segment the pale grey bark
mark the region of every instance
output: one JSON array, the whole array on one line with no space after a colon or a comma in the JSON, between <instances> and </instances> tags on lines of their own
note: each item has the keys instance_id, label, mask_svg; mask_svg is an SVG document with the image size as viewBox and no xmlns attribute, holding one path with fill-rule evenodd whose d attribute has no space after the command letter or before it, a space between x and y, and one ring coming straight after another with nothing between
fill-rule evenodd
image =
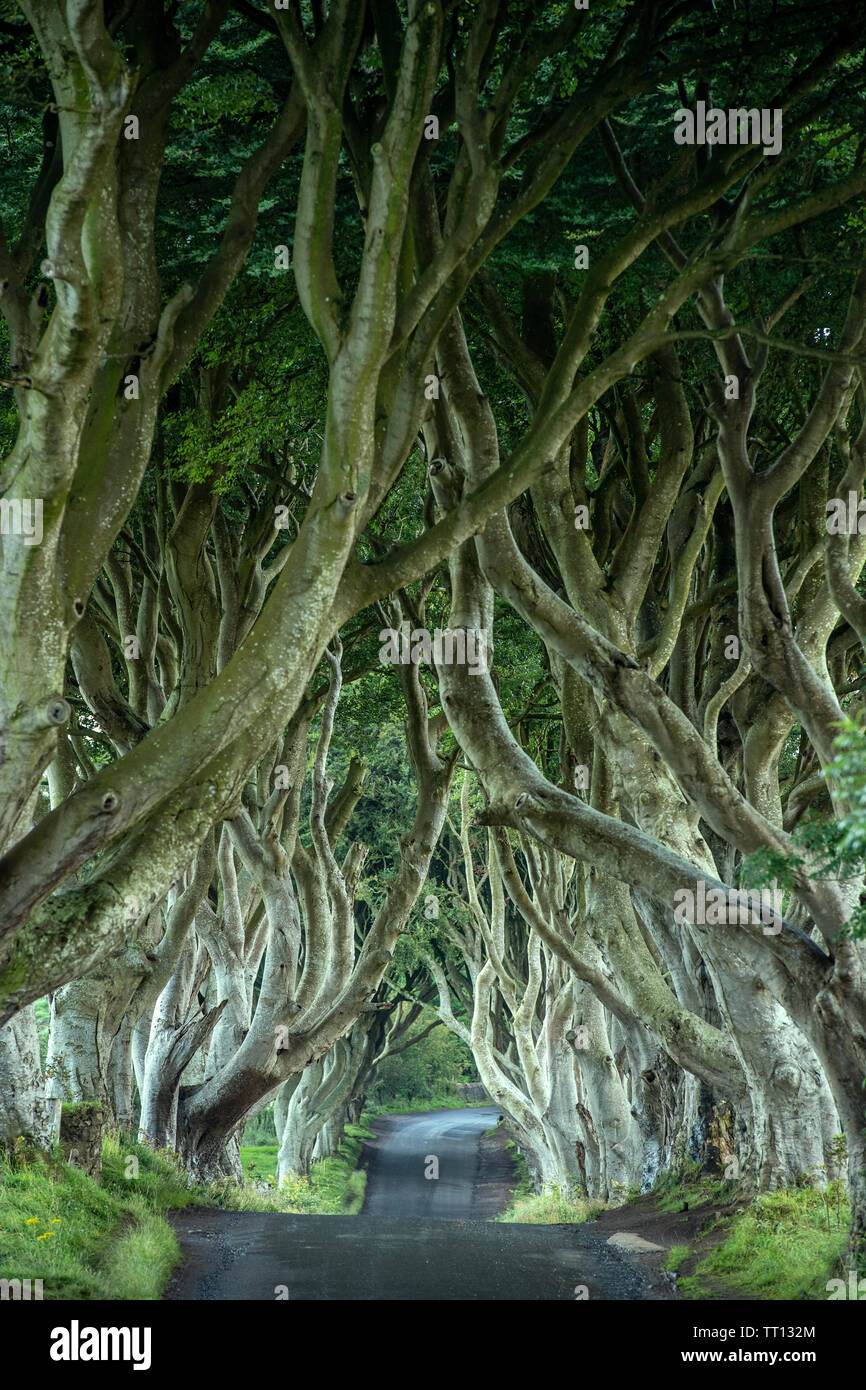
<instances>
[{"instance_id":1,"label":"pale grey bark","mask_svg":"<svg viewBox=\"0 0 866 1390\"><path fill-rule=\"evenodd\" d=\"M42 1071L38 1032L34 1009L31 1005L18 1013L14 1019L0 1030L0 1142L10 1143L21 1136L39 1145L50 1145L57 1140L60 1116L59 1103L51 1097L51 1087L46 1087Z\"/></svg>"}]
</instances>

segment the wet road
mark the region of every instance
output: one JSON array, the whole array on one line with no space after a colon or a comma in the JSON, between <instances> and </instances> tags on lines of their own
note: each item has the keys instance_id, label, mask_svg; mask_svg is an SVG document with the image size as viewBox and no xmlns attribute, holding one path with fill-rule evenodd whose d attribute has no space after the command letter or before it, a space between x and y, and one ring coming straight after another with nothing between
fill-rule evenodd
<instances>
[{"instance_id":1,"label":"wet road","mask_svg":"<svg viewBox=\"0 0 866 1390\"><path fill-rule=\"evenodd\" d=\"M499 1139L481 1137L496 1121L498 1110L487 1108L382 1118L376 1122L379 1137L371 1146L367 1202L361 1217L291 1215L271 1212L253 1213L191 1208L170 1218L185 1258L165 1295L168 1300L290 1300L303 1301L384 1300L483 1301L636 1300L654 1296L633 1263L592 1234L591 1226L547 1226L500 1224L489 1219L504 1203L510 1169ZM438 1161L438 1178L424 1176L433 1157Z\"/></svg>"},{"instance_id":2,"label":"wet road","mask_svg":"<svg viewBox=\"0 0 866 1390\"><path fill-rule=\"evenodd\" d=\"M482 1189L489 1176L486 1170L492 1158L479 1141L484 1132L495 1126L501 1111L494 1107L460 1110L444 1110L413 1115L384 1117L375 1123L381 1136L368 1147L371 1152L363 1217L396 1217L486 1219L493 1214L482 1200ZM508 1163L496 1148L495 1155L507 1166L504 1175L500 1171L501 1201L495 1205L497 1212L507 1206Z\"/></svg>"},{"instance_id":3,"label":"wet road","mask_svg":"<svg viewBox=\"0 0 866 1390\"><path fill-rule=\"evenodd\" d=\"M645 1295L644 1281L624 1259L588 1236L583 1227L546 1227L451 1220L290 1215L199 1209L173 1217L172 1223L186 1260L166 1295L170 1300L294 1300L298 1301L389 1300L473 1301L488 1300L582 1300L642 1299Z\"/></svg>"}]
</instances>

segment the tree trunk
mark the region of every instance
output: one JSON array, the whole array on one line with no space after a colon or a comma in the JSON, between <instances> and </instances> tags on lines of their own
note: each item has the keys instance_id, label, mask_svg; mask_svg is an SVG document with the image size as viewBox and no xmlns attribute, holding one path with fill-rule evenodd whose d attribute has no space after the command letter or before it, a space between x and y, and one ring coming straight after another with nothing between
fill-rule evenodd
<instances>
[{"instance_id":1,"label":"tree trunk","mask_svg":"<svg viewBox=\"0 0 866 1390\"><path fill-rule=\"evenodd\" d=\"M38 1032L34 1008L32 1004L18 1013L10 1022L0 1029L0 1142L10 1143L21 1136L41 1146L49 1146L57 1140L59 1129L59 1103L46 1097L42 1071Z\"/></svg>"}]
</instances>

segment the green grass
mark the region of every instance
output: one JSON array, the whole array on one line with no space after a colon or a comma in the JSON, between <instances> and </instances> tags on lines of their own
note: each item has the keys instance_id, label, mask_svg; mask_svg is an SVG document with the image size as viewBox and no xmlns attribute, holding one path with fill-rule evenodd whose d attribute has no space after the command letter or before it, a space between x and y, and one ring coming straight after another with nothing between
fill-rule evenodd
<instances>
[{"instance_id":1,"label":"green grass","mask_svg":"<svg viewBox=\"0 0 866 1390\"><path fill-rule=\"evenodd\" d=\"M498 1222L528 1224L570 1224L582 1222L595 1216L605 1207L601 1202L589 1202L578 1193L551 1186L536 1193L527 1165L514 1142L509 1140L506 1146L515 1165L518 1176L518 1181L506 1211L495 1218Z\"/></svg>"},{"instance_id":2,"label":"green grass","mask_svg":"<svg viewBox=\"0 0 866 1390\"><path fill-rule=\"evenodd\" d=\"M691 1247L684 1245L678 1245L671 1247L662 1263L662 1268L672 1271L676 1271L680 1266L691 1254Z\"/></svg>"},{"instance_id":3,"label":"green grass","mask_svg":"<svg viewBox=\"0 0 866 1390\"><path fill-rule=\"evenodd\" d=\"M514 1140L507 1138L505 1146L514 1167L517 1178L516 1184L512 1191L511 1196L512 1206L515 1201L533 1195L535 1191L534 1184L529 1172L528 1165ZM507 1218L507 1212L496 1218L500 1220Z\"/></svg>"},{"instance_id":4,"label":"green grass","mask_svg":"<svg viewBox=\"0 0 866 1390\"><path fill-rule=\"evenodd\" d=\"M335 1156L313 1166L310 1184L302 1180L263 1192L228 1181L206 1185L191 1182L175 1156L109 1133L103 1140L103 1168L101 1185L62 1159L59 1149L49 1154L18 1141L0 1155L0 1278L42 1280L44 1300L159 1300L180 1254L174 1235L162 1213L195 1205L219 1206L235 1210L358 1214L363 1204L367 1174L356 1169L364 1141L373 1134L362 1126L348 1126ZM277 1145L241 1150L248 1163L250 1154L258 1166L251 1176L266 1178L276 1172Z\"/></svg>"},{"instance_id":5,"label":"green grass","mask_svg":"<svg viewBox=\"0 0 866 1390\"><path fill-rule=\"evenodd\" d=\"M496 1219L500 1222L530 1224L577 1224L596 1216L605 1206L601 1203L589 1202L578 1193L570 1192L558 1187L547 1187L540 1193L531 1193L514 1197L507 1210Z\"/></svg>"},{"instance_id":6,"label":"green grass","mask_svg":"<svg viewBox=\"0 0 866 1390\"><path fill-rule=\"evenodd\" d=\"M153 1191L163 1189L165 1195L175 1193L175 1171L162 1172L165 1160L133 1145L139 1162L139 1183L144 1172L148 1176L143 1188L128 1180L120 1195L110 1177L104 1187L52 1154L29 1150L21 1142L0 1158L0 1278L42 1279L44 1299L158 1300L179 1254L171 1228L151 1205Z\"/></svg>"},{"instance_id":7,"label":"green grass","mask_svg":"<svg viewBox=\"0 0 866 1390\"><path fill-rule=\"evenodd\" d=\"M708 1298L712 1295L698 1276L690 1276L677 1279L676 1290L679 1297L691 1301L700 1301Z\"/></svg>"},{"instance_id":8,"label":"green grass","mask_svg":"<svg viewBox=\"0 0 866 1390\"><path fill-rule=\"evenodd\" d=\"M272 1103L265 1107L246 1125L241 1138L241 1147L255 1147L278 1143L274 1119L274 1105Z\"/></svg>"},{"instance_id":9,"label":"green grass","mask_svg":"<svg viewBox=\"0 0 866 1390\"><path fill-rule=\"evenodd\" d=\"M366 1191L367 1173L362 1170L356 1170L348 1175L346 1186L346 1197L345 1214L356 1215L360 1214L364 1201Z\"/></svg>"},{"instance_id":10,"label":"green grass","mask_svg":"<svg viewBox=\"0 0 866 1390\"><path fill-rule=\"evenodd\" d=\"M335 1155L312 1164L309 1183L305 1178L286 1179L280 1188L276 1188L278 1145L249 1146L241 1148L241 1158L248 1180L265 1181L273 1185L272 1192L257 1194L257 1200L262 1204L288 1212L318 1214L358 1214L363 1204L366 1184L366 1173L357 1167L365 1139L374 1137L372 1132L364 1126L347 1125Z\"/></svg>"},{"instance_id":11,"label":"green grass","mask_svg":"<svg viewBox=\"0 0 866 1390\"><path fill-rule=\"evenodd\" d=\"M844 1196L830 1202L829 1231L827 1205L821 1191L808 1188L788 1188L758 1195L748 1209L720 1223L728 1228L724 1241L697 1265L694 1275L678 1284L679 1293L693 1297L705 1294L707 1280L736 1291L743 1297L772 1300L827 1300L826 1281L839 1274L846 1245L850 1209Z\"/></svg>"},{"instance_id":12,"label":"green grass","mask_svg":"<svg viewBox=\"0 0 866 1390\"><path fill-rule=\"evenodd\" d=\"M691 1208L707 1201L725 1206L731 1199L732 1191L730 1182L724 1179L702 1178L699 1165L686 1164L683 1168L660 1173L652 1190L655 1206L660 1210L668 1212L679 1212L686 1201Z\"/></svg>"},{"instance_id":13,"label":"green grass","mask_svg":"<svg viewBox=\"0 0 866 1390\"><path fill-rule=\"evenodd\" d=\"M135 1196L151 1210L168 1210L181 1209L191 1205L213 1205L213 1194L207 1186L191 1182L176 1155L168 1151L157 1150L118 1134L108 1132L103 1136L102 1187L122 1200Z\"/></svg>"},{"instance_id":14,"label":"green grass","mask_svg":"<svg viewBox=\"0 0 866 1390\"><path fill-rule=\"evenodd\" d=\"M159 1300L179 1257L179 1250L171 1228L159 1214L141 1204L135 1218L135 1224L107 1244L103 1269L107 1286L112 1292L102 1296L118 1299ZM134 1209L139 1206L135 1198L131 1204Z\"/></svg>"},{"instance_id":15,"label":"green grass","mask_svg":"<svg viewBox=\"0 0 866 1390\"><path fill-rule=\"evenodd\" d=\"M395 1096L382 1103L368 1102L366 1113L372 1116L379 1114L402 1114L419 1113L444 1109L454 1109L477 1108L494 1105L492 1100L465 1101L449 1092L443 1094L424 1097L407 1098L403 1096Z\"/></svg>"},{"instance_id":16,"label":"green grass","mask_svg":"<svg viewBox=\"0 0 866 1390\"><path fill-rule=\"evenodd\" d=\"M841 1259L846 1247L850 1208L842 1185L833 1182L824 1190L803 1179L803 1184L757 1195L743 1211L709 1220L701 1229L702 1236L715 1229L725 1232L722 1241L699 1261L691 1274L677 1280L679 1296L695 1300L717 1296L725 1290L743 1298L771 1300L827 1299L826 1282L841 1272ZM652 1194L657 1209L668 1212L680 1212L687 1201L691 1210L705 1202L724 1207L732 1201L732 1183L723 1179L702 1177L696 1164L659 1175ZM689 1251L678 1245L669 1252L664 1267L675 1271L689 1256Z\"/></svg>"},{"instance_id":17,"label":"green grass","mask_svg":"<svg viewBox=\"0 0 866 1390\"><path fill-rule=\"evenodd\" d=\"M246 1181L254 1182L271 1180L275 1181L276 1177L279 1144L269 1144L242 1146L239 1151Z\"/></svg>"}]
</instances>

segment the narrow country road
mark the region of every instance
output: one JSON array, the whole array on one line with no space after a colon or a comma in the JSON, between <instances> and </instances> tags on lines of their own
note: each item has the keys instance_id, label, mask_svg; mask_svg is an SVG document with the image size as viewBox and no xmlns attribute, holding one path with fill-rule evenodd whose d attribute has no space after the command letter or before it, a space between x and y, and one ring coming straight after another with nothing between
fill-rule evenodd
<instances>
[{"instance_id":1,"label":"narrow country road","mask_svg":"<svg viewBox=\"0 0 866 1390\"><path fill-rule=\"evenodd\" d=\"M507 1205L509 1178L514 1186L511 1164L498 1144L485 1145L479 1142L485 1131L496 1125L500 1113L496 1106L473 1109L443 1110L412 1115L383 1117L375 1122L377 1140L371 1143L364 1217L455 1218L485 1220L499 1213Z\"/></svg>"},{"instance_id":2,"label":"narrow country road","mask_svg":"<svg viewBox=\"0 0 866 1390\"><path fill-rule=\"evenodd\" d=\"M494 1107L381 1118L371 1145L367 1200L361 1217L291 1215L271 1212L253 1213L194 1208L178 1213L171 1219L184 1259L165 1296L170 1300L469 1300L641 1300L655 1296L637 1266L592 1233L591 1225L551 1226L500 1224L489 1219L503 1208L511 1168L498 1139L483 1137L500 1113ZM439 1177L424 1178L432 1159L437 1160Z\"/></svg>"}]
</instances>

